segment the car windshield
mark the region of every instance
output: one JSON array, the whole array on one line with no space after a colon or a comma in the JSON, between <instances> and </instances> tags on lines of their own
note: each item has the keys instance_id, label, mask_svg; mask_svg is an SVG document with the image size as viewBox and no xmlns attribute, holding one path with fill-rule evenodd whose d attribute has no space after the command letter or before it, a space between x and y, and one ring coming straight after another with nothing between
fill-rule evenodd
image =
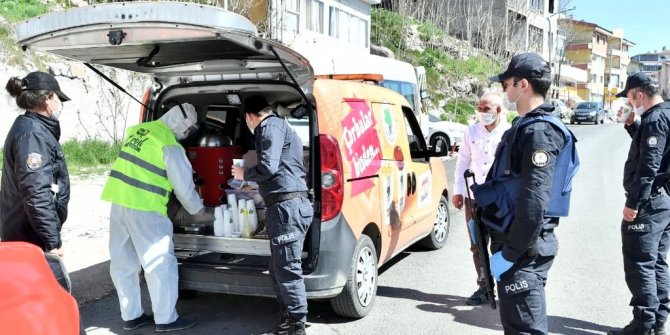
<instances>
[{"instance_id":1,"label":"car windshield","mask_svg":"<svg viewBox=\"0 0 670 335\"><path fill-rule=\"evenodd\" d=\"M578 104L576 108L579 109L596 109L598 108L597 103L589 102L586 102Z\"/></svg>"}]
</instances>

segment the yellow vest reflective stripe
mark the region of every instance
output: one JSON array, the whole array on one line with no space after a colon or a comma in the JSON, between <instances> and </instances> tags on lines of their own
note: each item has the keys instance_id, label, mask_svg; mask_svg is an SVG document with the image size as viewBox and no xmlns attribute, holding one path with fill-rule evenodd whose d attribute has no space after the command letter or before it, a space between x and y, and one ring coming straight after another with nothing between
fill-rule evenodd
<instances>
[{"instance_id":1,"label":"yellow vest reflective stripe","mask_svg":"<svg viewBox=\"0 0 670 335\"><path fill-rule=\"evenodd\" d=\"M102 193L102 199L129 208L146 211L154 211L166 216L169 196L172 191L172 186L167 178L166 168L164 160L163 147L173 145L178 145L176 138L170 129L161 121L154 121L134 126L129 128L118 158L114 163L108 179Z\"/></svg>"}]
</instances>

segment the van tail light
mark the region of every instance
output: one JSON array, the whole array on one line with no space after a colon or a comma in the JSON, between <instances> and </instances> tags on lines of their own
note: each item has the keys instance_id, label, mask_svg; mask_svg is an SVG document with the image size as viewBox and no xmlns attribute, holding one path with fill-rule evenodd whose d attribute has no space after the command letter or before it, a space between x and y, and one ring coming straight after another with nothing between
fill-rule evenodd
<instances>
[{"instance_id":1,"label":"van tail light","mask_svg":"<svg viewBox=\"0 0 670 335\"><path fill-rule=\"evenodd\" d=\"M146 90L145 91L142 98L142 104L140 107L139 119L139 123L140 123L144 122L145 118L145 113L146 115L147 110L145 106L148 106L150 99L151 94L151 90L150 88Z\"/></svg>"},{"instance_id":2,"label":"van tail light","mask_svg":"<svg viewBox=\"0 0 670 335\"><path fill-rule=\"evenodd\" d=\"M321 166L321 175L322 195L321 218L323 222L334 218L341 211L344 193L344 181L342 165L342 158L338 142L335 138L329 135L319 134Z\"/></svg>"}]
</instances>

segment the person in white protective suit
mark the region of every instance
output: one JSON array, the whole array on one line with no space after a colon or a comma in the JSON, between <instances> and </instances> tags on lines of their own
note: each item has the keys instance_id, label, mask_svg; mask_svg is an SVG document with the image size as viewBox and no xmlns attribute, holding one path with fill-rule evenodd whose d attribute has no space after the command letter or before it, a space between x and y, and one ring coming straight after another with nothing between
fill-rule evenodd
<instances>
[{"instance_id":1,"label":"person in white protective suit","mask_svg":"<svg viewBox=\"0 0 670 335\"><path fill-rule=\"evenodd\" d=\"M197 322L178 317L175 306L178 296L178 272L173 243L173 225L167 215L167 203L172 191L187 212L194 214L201 213L205 208L202 200L196 191L192 176L192 167L179 141L184 139L197 128L197 113L194 106L184 103L170 109L156 121L144 123L128 128L120 154L113 166L102 193L102 199L111 202L109 247L111 260L110 274L117 292L125 331L133 330L150 323L152 317L144 313L141 303L139 273L143 268L152 304L153 316L157 333L185 329L195 326Z\"/></svg>"}]
</instances>

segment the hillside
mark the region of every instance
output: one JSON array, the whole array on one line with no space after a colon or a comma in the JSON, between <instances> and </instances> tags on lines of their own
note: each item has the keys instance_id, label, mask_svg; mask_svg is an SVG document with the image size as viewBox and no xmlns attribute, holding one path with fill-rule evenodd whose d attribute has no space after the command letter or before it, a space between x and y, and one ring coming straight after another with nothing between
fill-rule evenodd
<instances>
[{"instance_id":1,"label":"hillside","mask_svg":"<svg viewBox=\"0 0 670 335\"><path fill-rule=\"evenodd\" d=\"M449 36L429 21L421 21L382 9L374 9L372 14L371 43L390 49L398 59L417 65L421 65L426 68L428 89L431 97L431 113L442 114L443 119L448 119L466 124L468 115L472 114L478 98L489 84L487 77L498 72L502 69L500 63L479 50L471 47L468 43Z\"/></svg>"}]
</instances>

